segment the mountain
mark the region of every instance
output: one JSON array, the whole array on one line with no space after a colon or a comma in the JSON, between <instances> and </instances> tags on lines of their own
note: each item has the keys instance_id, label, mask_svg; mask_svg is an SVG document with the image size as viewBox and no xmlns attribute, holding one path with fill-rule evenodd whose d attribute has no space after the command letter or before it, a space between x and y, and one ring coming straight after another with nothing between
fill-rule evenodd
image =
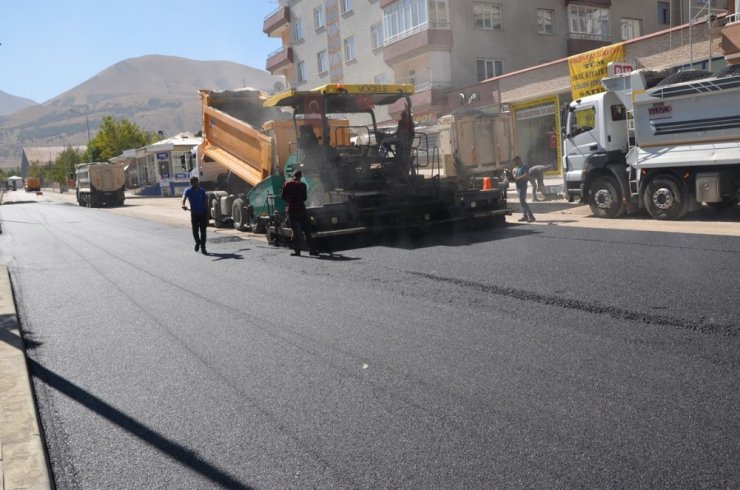
<instances>
[{"instance_id":1,"label":"mountain","mask_svg":"<svg viewBox=\"0 0 740 490\"><path fill-rule=\"evenodd\" d=\"M217 90L236 89L247 86L270 92L282 88L282 79L262 70L226 61L197 61L184 58L156 55L149 55L125 60L115 64L83 83L45 102L0 117L0 167L20 167L22 147L82 145L87 144L88 124L91 137L94 135L103 117L109 115L119 119L124 117L146 131L161 132L167 136L186 131L198 133L201 123L201 108L198 88Z\"/></svg>"},{"instance_id":2,"label":"mountain","mask_svg":"<svg viewBox=\"0 0 740 490\"><path fill-rule=\"evenodd\" d=\"M1 91L0 92L0 116L6 115L23 109L30 106L37 105L37 102L30 99L14 96Z\"/></svg>"}]
</instances>

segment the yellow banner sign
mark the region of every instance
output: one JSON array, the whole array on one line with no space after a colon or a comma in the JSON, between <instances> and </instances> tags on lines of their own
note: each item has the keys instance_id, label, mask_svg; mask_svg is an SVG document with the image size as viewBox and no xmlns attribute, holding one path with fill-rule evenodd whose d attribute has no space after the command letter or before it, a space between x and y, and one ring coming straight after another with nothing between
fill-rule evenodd
<instances>
[{"instance_id":1,"label":"yellow banner sign","mask_svg":"<svg viewBox=\"0 0 740 490\"><path fill-rule=\"evenodd\" d=\"M618 43L569 57L568 60L572 94L573 100L590 95L602 92L601 79L607 76L607 67L610 62L620 62L624 60L624 47L622 43Z\"/></svg>"}]
</instances>

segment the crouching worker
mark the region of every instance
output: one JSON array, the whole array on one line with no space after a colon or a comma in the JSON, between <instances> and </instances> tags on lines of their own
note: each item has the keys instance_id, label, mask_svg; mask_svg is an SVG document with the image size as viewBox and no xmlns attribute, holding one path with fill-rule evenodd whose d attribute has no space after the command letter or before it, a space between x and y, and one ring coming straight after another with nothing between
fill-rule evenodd
<instances>
[{"instance_id":1,"label":"crouching worker","mask_svg":"<svg viewBox=\"0 0 740 490\"><path fill-rule=\"evenodd\" d=\"M305 239L310 255L318 255L312 235L312 227L305 206L305 202L307 199L307 187L305 183L301 181L303 171L297 170L293 172L293 178L285 183L281 193L281 197L287 204L287 211L290 227L293 233L292 244L294 252L290 255L297 256L301 256L301 246L303 239Z\"/></svg>"}]
</instances>

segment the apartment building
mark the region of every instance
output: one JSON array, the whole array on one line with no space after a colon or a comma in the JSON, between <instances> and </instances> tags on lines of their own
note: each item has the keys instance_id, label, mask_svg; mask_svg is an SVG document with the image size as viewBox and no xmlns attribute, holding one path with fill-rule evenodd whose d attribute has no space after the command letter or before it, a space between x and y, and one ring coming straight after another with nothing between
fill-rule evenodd
<instances>
[{"instance_id":1,"label":"apartment building","mask_svg":"<svg viewBox=\"0 0 740 490\"><path fill-rule=\"evenodd\" d=\"M284 75L289 87L310 88L327 83L412 83L418 88L413 100L416 119L433 118L449 111L448 96L451 91L494 77L624 40L628 40L688 22L710 12L718 12L728 7L728 0L279 0L279 7L264 20L263 31L269 36L282 39L281 49L269 55L266 64L267 70L276 75Z\"/></svg>"}]
</instances>

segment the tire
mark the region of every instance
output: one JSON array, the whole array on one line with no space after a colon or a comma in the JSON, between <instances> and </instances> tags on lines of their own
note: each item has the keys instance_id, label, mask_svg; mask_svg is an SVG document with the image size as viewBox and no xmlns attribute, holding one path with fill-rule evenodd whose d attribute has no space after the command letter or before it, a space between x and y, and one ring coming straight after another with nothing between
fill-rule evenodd
<instances>
[{"instance_id":1,"label":"tire","mask_svg":"<svg viewBox=\"0 0 740 490\"><path fill-rule=\"evenodd\" d=\"M232 214L234 228L239 231L246 231L248 223L248 215L246 207L243 199L238 198L234 200L232 205L231 216Z\"/></svg>"},{"instance_id":2,"label":"tire","mask_svg":"<svg viewBox=\"0 0 740 490\"><path fill-rule=\"evenodd\" d=\"M675 177L668 175L663 175L655 178L650 181L645 188L643 196L643 202L648 212L652 218L659 220L677 220L685 217L689 210L688 195L684 185Z\"/></svg>"},{"instance_id":3,"label":"tire","mask_svg":"<svg viewBox=\"0 0 740 490\"><path fill-rule=\"evenodd\" d=\"M626 207L622 201L623 197L618 184L613 177L604 176L597 178L588 190L588 202L593 215L602 218L617 218L623 215L626 211Z\"/></svg>"}]
</instances>

